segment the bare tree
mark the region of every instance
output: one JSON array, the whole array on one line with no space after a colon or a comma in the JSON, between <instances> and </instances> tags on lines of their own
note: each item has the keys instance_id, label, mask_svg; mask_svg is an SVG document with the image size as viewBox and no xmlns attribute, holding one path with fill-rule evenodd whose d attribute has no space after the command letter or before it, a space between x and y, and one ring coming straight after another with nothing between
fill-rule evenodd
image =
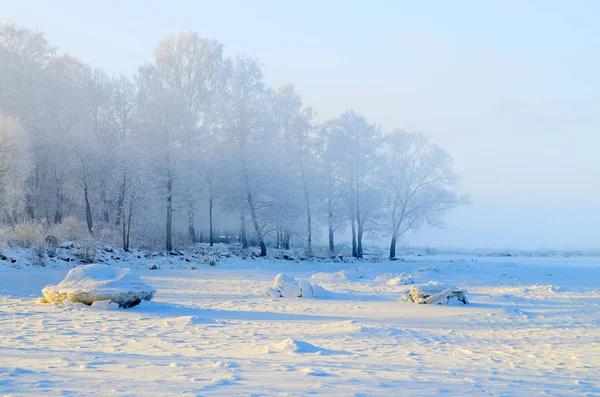
<instances>
[{"instance_id":1,"label":"bare tree","mask_svg":"<svg viewBox=\"0 0 600 397\"><path fill-rule=\"evenodd\" d=\"M381 150L384 157L384 164L381 175L386 192L386 202L389 213L392 234L390 248L389 257L394 259L397 240L407 231L416 229L425 223L431 226L438 227L444 226L441 218L448 210L468 202L468 197L457 195L456 190L459 178L452 172L452 161L447 152L429 141L427 137L420 133L413 134L400 131L395 131L386 137Z\"/></svg>"}]
</instances>

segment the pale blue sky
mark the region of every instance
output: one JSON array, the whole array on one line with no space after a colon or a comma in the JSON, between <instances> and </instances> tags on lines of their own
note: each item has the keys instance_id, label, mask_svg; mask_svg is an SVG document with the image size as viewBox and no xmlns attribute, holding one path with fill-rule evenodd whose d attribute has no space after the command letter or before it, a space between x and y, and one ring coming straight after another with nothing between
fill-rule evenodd
<instances>
[{"instance_id":1,"label":"pale blue sky","mask_svg":"<svg viewBox=\"0 0 600 397\"><path fill-rule=\"evenodd\" d=\"M190 29L223 42L231 56L241 52L258 56L265 65L266 80L273 85L294 81L308 103L315 108L321 119L333 117L351 107L391 130L396 127L425 132L454 155L456 170L462 175L464 190L472 196L474 203L449 215L447 228L440 231L424 230L409 236L410 243L461 247L600 248L600 159L598 155L600 137L600 2L592 1L156 1L0 1L0 18L41 29L55 46L113 74L130 73L151 57L155 43L168 34Z\"/></svg>"}]
</instances>

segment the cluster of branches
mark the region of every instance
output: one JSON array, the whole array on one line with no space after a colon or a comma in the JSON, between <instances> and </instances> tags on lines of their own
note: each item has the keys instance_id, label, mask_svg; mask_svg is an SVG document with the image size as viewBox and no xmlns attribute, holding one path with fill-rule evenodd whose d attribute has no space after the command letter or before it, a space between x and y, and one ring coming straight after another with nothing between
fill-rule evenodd
<instances>
[{"instance_id":1,"label":"cluster of branches","mask_svg":"<svg viewBox=\"0 0 600 397\"><path fill-rule=\"evenodd\" d=\"M0 25L0 211L2 223L36 220L59 223L68 214L84 220L91 236L101 227L119 231L125 251L129 249L131 233L142 239L162 239L165 250L173 250L173 232L185 230L189 241L197 241L198 217L208 224L210 244L214 242L215 217L234 225L242 246L255 242L266 256L268 245L289 249L290 244L300 245L312 252L316 226L328 227L329 250L335 252L335 234L349 225L352 235L352 255L363 256L363 236L368 233L387 233L391 238L390 256L394 258L396 242L404 233L425 223L439 227L443 213L467 200L456 193L457 182L448 154L422 135L396 131L384 135L380 127L354 111L344 112L341 117L319 124L292 84L273 89L265 84L258 59L241 55L231 60L223 55L223 45L217 41L204 39L192 32L169 36L156 45L153 62L140 67L134 77L111 77L71 56L58 54L42 33L12 24Z\"/></svg>"}]
</instances>

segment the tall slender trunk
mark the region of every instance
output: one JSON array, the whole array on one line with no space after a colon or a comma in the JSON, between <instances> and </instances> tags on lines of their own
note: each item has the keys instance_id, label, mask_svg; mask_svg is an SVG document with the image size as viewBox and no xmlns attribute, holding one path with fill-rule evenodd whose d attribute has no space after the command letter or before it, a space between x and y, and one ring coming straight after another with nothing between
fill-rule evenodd
<instances>
[{"instance_id":1,"label":"tall slender trunk","mask_svg":"<svg viewBox=\"0 0 600 397\"><path fill-rule=\"evenodd\" d=\"M172 196L173 182L169 175L167 183L167 199L166 234L166 240L165 247L166 251L170 251L173 249L172 242L172 215L173 211L172 202Z\"/></svg>"},{"instance_id":2,"label":"tall slender trunk","mask_svg":"<svg viewBox=\"0 0 600 397\"><path fill-rule=\"evenodd\" d=\"M243 250L248 248L248 244L246 231L245 218L245 213L243 209L241 212L240 218L241 222L240 233L240 242Z\"/></svg>"},{"instance_id":3,"label":"tall slender trunk","mask_svg":"<svg viewBox=\"0 0 600 397\"><path fill-rule=\"evenodd\" d=\"M247 199L251 217L252 221L259 244L260 249L261 251L259 255L263 257L267 255L266 244L265 246L264 237L262 231L259 226L257 217L256 210L251 194L248 189L247 194Z\"/></svg>"},{"instance_id":4,"label":"tall slender trunk","mask_svg":"<svg viewBox=\"0 0 600 397\"><path fill-rule=\"evenodd\" d=\"M127 226L126 241L127 251L129 251L130 245L130 238L131 226L133 214L133 197L132 197L128 214Z\"/></svg>"},{"instance_id":5,"label":"tall slender trunk","mask_svg":"<svg viewBox=\"0 0 600 397\"><path fill-rule=\"evenodd\" d=\"M93 226L92 213L89 199L87 182L84 182L84 196L85 204L86 220L89 233L93 236Z\"/></svg>"},{"instance_id":6,"label":"tall slender trunk","mask_svg":"<svg viewBox=\"0 0 600 397\"><path fill-rule=\"evenodd\" d=\"M28 192L25 197L26 205L26 209L27 219L31 221L35 219L35 213L32 195Z\"/></svg>"},{"instance_id":7,"label":"tall slender trunk","mask_svg":"<svg viewBox=\"0 0 600 397\"><path fill-rule=\"evenodd\" d=\"M249 175L246 168L245 161L244 162L244 178L246 193L246 198L252 221L259 244L261 252L260 251L260 256L263 257L267 255L267 251L266 246L264 240L264 236L262 231L259 225L257 216L255 203L250 189L250 184Z\"/></svg>"},{"instance_id":8,"label":"tall slender trunk","mask_svg":"<svg viewBox=\"0 0 600 397\"><path fill-rule=\"evenodd\" d=\"M305 202L306 206L307 226L307 251L310 255L312 252L312 221L311 212L310 197L306 181L303 158L301 155L300 168L301 174L304 193Z\"/></svg>"},{"instance_id":9,"label":"tall slender trunk","mask_svg":"<svg viewBox=\"0 0 600 397\"><path fill-rule=\"evenodd\" d=\"M289 230L285 229L283 232L283 248L286 250L290 250L290 244L291 236Z\"/></svg>"},{"instance_id":10,"label":"tall slender trunk","mask_svg":"<svg viewBox=\"0 0 600 397\"><path fill-rule=\"evenodd\" d=\"M352 242L352 256L356 258L358 257L357 251L356 232L356 228L354 216L352 216L351 219Z\"/></svg>"},{"instance_id":11,"label":"tall slender trunk","mask_svg":"<svg viewBox=\"0 0 600 397\"><path fill-rule=\"evenodd\" d=\"M197 240L196 232L195 227L195 214L193 202L188 203L188 241L191 243L195 243Z\"/></svg>"},{"instance_id":12,"label":"tall slender trunk","mask_svg":"<svg viewBox=\"0 0 600 397\"><path fill-rule=\"evenodd\" d=\"M304 195L306 207L307 225L307 251L310 255L312 252L312 219L311 215L310 196L306 184L304 176L302 177L303 181Z\"/></svg>"},{"instance_id":13,"label":"tall slender trunk","mask_svg":"<svg viewBox=\"0 0 600 397\"><path fill-rule=\"evenodd\" d=\"M122 239L123 247L124 251L128 252L128 248L126 232L125 212L123 210L122 215Z\"/></svg>"},{"instance_id":14,"label":"tall slender trunk","mask_svg":"<svg viewBox=\"0 0 600 397\"><path fill-rule=\"evenodd\" d=\"M362 242L364 229L363 231L363 222L357 220L357 257L359 258L363 258L363 247Z\"/></svg>"},{"instance_id":15,"label":"tall slender trunk","mask_svg":"<svg viewBox=\"0 0 600 397\"><path fill-rule=\"evenodd\" d=\"M122 183L120 189L119 196L117 200L117 213L115 223L116 226L118 226L122 219L122 214L124 211L124 207L126 188L127 173L124 170L123 174L123 178ZM124 222L124 218L123 216L123 220Z\"/></svg>"},{"instance_id":16,"label":"tall slender trunk","mask_svg":"<svg viewBox=\"0 0 600 397\"><path fill-rule=\"evenodd\" d=\"M108 225L110 221L110 216L109 211L110 205L108 197L107 199L106 188L106 183L103 179L101 182L101 188L100 192L102 205L103 206L102 211L102 219L104 223Z\"/></svg>"},{"instance_id":17,"label":"tall slender trunk","mask_svg":"<svg viewBox=\"0 0 600 397\"><path fill-rule=\"evenodd\" d=\"M333 190L332 185L331 178L329 178L328 183L328 229L329 245L329 249L330 253L335 252L334 237L334 227L333 223L334 219L333 204Z\"/></svg>"},{"instance_id":18,"label":"tall slender trunk","mask_svg":"<svg viewBox=\"0 0 600 397\"><path fill-rule=\"evenodd\" d=\"M395 230L394 233L393 233L390 245L389 257L390 259L394 259L396 255L396 248L397 238Z\"/></svg>"},{"instance_id":19,"label":"tall slender trunk","mask_svg":"<svg viewBox=\"0 0 600 397\"><path fill-rule=\"evenodd\" d=\"M213 202L212 191L210 192L209 205L209 241L211 248L214 244L213 235Z\"/></svg>"},{"instance_id":20,"label":"tall slender trunk","mask_svg":"<svg viewBox=\"0 0 600 397\"><path fill-rule=\"evenodd\" d=\"M63 195L62 193L59 185L57 185L56 190L56 208L55 212L54 221L55 224L62 223L63 213L62 214L63 200Z\"/></svg>"}]
</instances>

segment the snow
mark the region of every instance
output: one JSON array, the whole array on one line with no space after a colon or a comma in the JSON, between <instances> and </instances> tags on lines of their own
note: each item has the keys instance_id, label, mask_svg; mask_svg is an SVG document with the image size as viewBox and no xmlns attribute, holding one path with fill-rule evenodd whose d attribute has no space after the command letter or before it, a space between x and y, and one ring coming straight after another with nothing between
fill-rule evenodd
<instances>
[{"instance_id":1,"label":"snow","mask_svg":"<svg viewBox=\"0 0 600 397\"><path fill-rule=\"evenodd\" d=\"M191 270L177 257L163 259L158 270L147 270L156 259L143 257L127 264L132 273L157 289L155 297L131 309L108 311L85 306L34 303L43 285L59 283L73 264L42 268L24 265L20 270L0 263L0 395L18 396L95 395L129 396L134 395L230 396L235 395L287 396L493 395L516 396L595 396L599 394L600 338L600 257L594 255L497 256L474 253L439 254L434 256L405 255L403 261L362 262L363 279L319 279L319 283L330 292L330 299L268 299L263 292L280 273L311 282L313 273L336 274L348 267L347 263L228 258ZM431 281L468 288L469 305L451 306L407 304L398 301L403 292L411 286L425 285ZM412 285L386 283L403 272L415 281ZM183 266L171 270L168 260Z\"/></svg>"},{"instance_id":2,"label":"snow","mask_svg":"<svg viewBox=\"0 0 600 397\"><path fill-rule=\"evenodd\" d=\"M155 289L145 283L128 269L105 265L93 264L78 267L69 271L66 277L57 285L49 285L42 289L45 300L50 303L54 302L71 303L78 302L97 307L108 308L111 301L124 308L135 306L143 300L151 300L155 293Z\"/></svg>"}]
</instances>

